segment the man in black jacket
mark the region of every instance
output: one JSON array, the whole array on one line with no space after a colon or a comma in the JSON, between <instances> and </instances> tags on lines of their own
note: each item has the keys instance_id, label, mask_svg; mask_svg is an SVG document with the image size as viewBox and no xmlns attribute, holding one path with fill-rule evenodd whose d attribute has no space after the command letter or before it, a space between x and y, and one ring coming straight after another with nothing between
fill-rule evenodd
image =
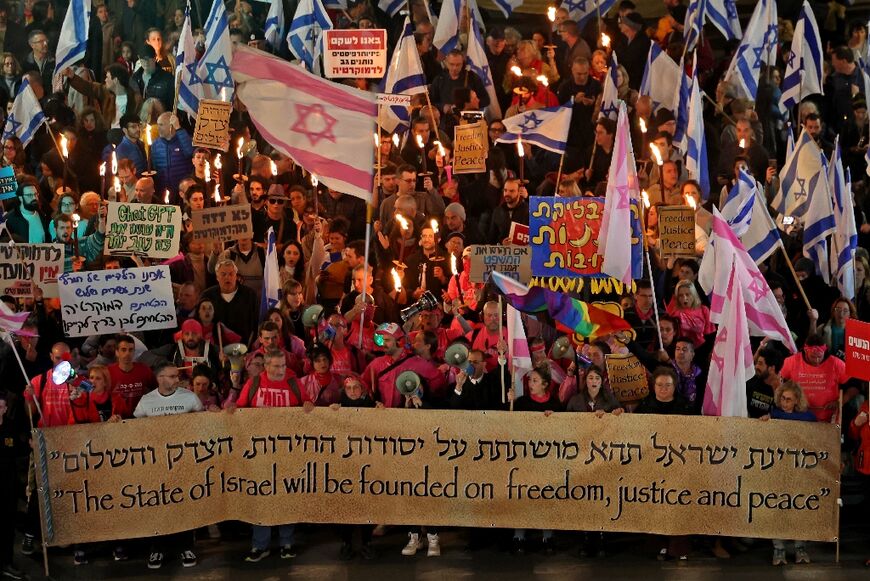
<instances>
[{"instance_id":1,"label":"man in black jacket","mask_svg":"<svg viewBox=\"0 0 870 581\"><path fill-rule=\"evenodd\" d=\"M629 85L632 89L639 90L642 81L651 42L643 30L645 24L642 16L636 12L629 12L626 16L620 19L619 28L628 41L626 47L616 50L619 63L625 67L629 77Z\"/></svg>"},{"instance_id":2,"label":"man in black jacket","mask_svg":"<svg viewBox=\"0 0 870 581\"><path fill-rule=\"evenodd\" d=\"M247 343L251 340L259 318L259 307L260 299L251 288L243 284L239 284L237 266L232 260L224 259L217 264L216 273L218 284L203 291L202 298L210 301L214 307L214 324L222 324L242 337L242 342Z\"/></svg>"},{"instance_id":3,"label":"man in black jacket","mask_svg":"<svg viewBox=\"0 0 870 581\"><path fill-rule=\"evenodd\" d=\"M153 46L145 44L141 50L140 57L141 68L134 73L130 81L131 87L142 95L143 101L149 98L158 98L166 111L171 111L174 103L174 76L157 66L157 56Z\"/></svg>"},{"instance_id":4,"label":"man in black jacket","mask_svg":"<svg viewBox=\"0 0 870 581\"><path fill-rule=\"evenodd\" d=\"M33 176L22 176L19 180L17 195L19 202L19 206L8 213L6 224L12 239L20 243L47 243L52 241L49 233L49 216L43 214L40 210L38 184Z\"/></svg>"},{"instance_id":5,"label":"man in black jacket","mask_svg":"<svg viewBox=\"0 0 870 581\"><path fill-rule=\"evenodd\" d=\"M525 188L518 179L507 179L503 187L503 203L494 209L488 231L487 244L509 244L508 238L512 221L524 225L529 225L529 208Z\"/></svg>"}]
</instances>

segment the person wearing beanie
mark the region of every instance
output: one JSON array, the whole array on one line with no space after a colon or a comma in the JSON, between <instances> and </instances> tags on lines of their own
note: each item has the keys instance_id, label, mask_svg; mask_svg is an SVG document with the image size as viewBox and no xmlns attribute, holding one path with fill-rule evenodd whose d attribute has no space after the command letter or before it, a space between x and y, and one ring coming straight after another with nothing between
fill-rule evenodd
<instances>
[{"instance_id":1,"label":"person wearing beanie","mask_svg":"<svg viewBox=\"0 0 870 581\"><path fill-rule=\"evenodd\" d=\"M651 41L644 31L645 22L642 16L636 11L631 11L619 20L619 30L627 39L625 46L617 50L618 61L628 72L630 89L639 90L644 74L646 62L650 47Z\"/></svg>"},{"instance_id":2,"label":"person wearing beanie","mask_svg":"<svg viewBox=\"0 0 870 581\"><path fill-rule=\"evenodd\" d=\"M474 226L466 224L467 215L464 207L459 202L452 202L445 208L443 221L444 229L441 239L445 243L449 235L454 233L463 235L463 241L465 245L474 244L478 244L482 242L480 233Z\"/></svg>"},{"instance_id":3,"label":"person wearing beanie","mask_svg":"<svg viewBox=\"0 0 870 581\"><path fill-rule=\"evenodd\" d=\"M201 364L208 366L214 373L220 369L219 348L205 339L202 324L194 318L183 320L180 326L180 330L173 335L173 342L153 350L145 354L142 359L150 365L154 366L170 363L179 367L182 377L190 378L190 371L194 365Z\"/></svg>"}]
</instances>

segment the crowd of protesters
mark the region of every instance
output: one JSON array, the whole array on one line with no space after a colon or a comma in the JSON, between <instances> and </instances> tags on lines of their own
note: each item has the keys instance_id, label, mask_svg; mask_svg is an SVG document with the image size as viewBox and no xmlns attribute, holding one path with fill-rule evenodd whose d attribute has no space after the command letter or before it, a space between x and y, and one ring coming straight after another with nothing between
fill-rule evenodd
<instances>
[{"instance_id":1,"label":"crowd of protesters","mask_svg":"<svg viewBox=\"0 0 870 581\"><path fill-rule=\"evenodd\" d=\"M736 46L706 31L695 54L703 89L710 96L704 114L712 189L708 202L697 181L687 179L684 154L674 146L675 116L639 92L649 48L655 42L677 62L683 53L682 25L687 7L678 0L664 0L665 15L652 19L624 0L600 20L592 17L580 26L560 7L552 24L542 15L507 21L495 16L486 21L485 47L498 105L506 116L573 100L573 115L559 183L560 156L532 146L521 161L515 146L494 142L506 129L500 119L488 119L489 148L485 173L448 176L454 126L463 122L462 111L485 109L491 101L483 79L467 70L462 48L441 55L432 45L434 27L422 2L410 2L415 42L426 74L432 107L421 94L413 99L407 136L381 135L370 249L366 247L365 201L313 183L308 174L259 135L240 101L233 104L231 144L243 139L240 182L232 162L214 170L215 151L191 146L192 119L174 109L176 45L185 14L180 2L94 0L87 55L55 77L54 55L64 8L49 0L0 1L0 104L6 112L26 77L50 121L25 148L14 135L3 135L2 166L12 166L18 181L17 199L5 201L5 242L64 244L66 272L160 264L153 260L105 256L106 200L179 205L185 217L180 256L169 261L179 327L142 333L65 338L60 304L34 286L31 298L1 297L9 311L32 313L12 341L0 345L0 564L4 577L23 578L12 562L17 521L20 553L31 555L40 541L38 506L32 493L25 518L15 519L25 486L18 477L27 464L29 412L41 428L146 417L166 413L228 413L242 407L411 407L529 412L700 414L715 331L697 278L713 206L745 169L773 196L789 133L804 127L827 154L837 134L851 177L859 239L854 299L821 280L814 263L801 255L802 230L797 222L781 234L797 276L778 253L761 266L801 351L791 355L779 342L754 339L756 375L746 385L749 418L833 422L843 426L847 474L870 483L870 434L865 384L845 376L843 331L848 318L870 321L870 201L865 156L868 146L867 90L856 61L867 52L867 20L830 17L821 31L826 49L824 94L805 98L793 118L776 106L798 4L782 5L777 65L763 71L756 103L741 98L722 78ZM501 373L511 374L500 310L493 286L470 281L471 244L510 244L511 224L529 225L529 195L604 196L617 123L597 117L610 50L619 57L619 96L627 105L641 181L652 199L646 222L652 271L623 296L597 295L594 299L619 301L633 330L577 346L577 358L553 347L559 336L550 322L525 317L533 364L524 393L503 404ZM206 180L206 168L221 175L233 202L252 204L252 238L208 246L192 238L191 212L215 205L215 179ZM665 259L657 246L656 207L686 203L697 205L697 258ZM650 396L629 406L616 400L609 388L606 354L634 352L649 371ZM262 40L267 3L230 3L230 37L291 59L287 44L272 48ZM403 18L390 18L368 0L329 13L339 28L385 28L397 39ZM281 287L280 303L260 316L267 232L276 233ZM186 567L196 565L193 533L154 540L146 565L157 569L171 550ZM411 529L401 554L439 556L442 550L436 529ZM362 529L361 557L375 559L371 536L383 534L384 527L341 527L340 559L352 559L354 528ZM52 369L63 360L91 381L92 391L53 382ZM246 561L256 562L270 556L271 528L254 526ZM694 539L673 536L656 549L661 559L688 559ZM741 541L695 539L695 548L727 559ZM423 390L413 397L398 392L395 378L407 369L421 376ZM469 370L452 369L443 359L449 345L467 346ZM297 551L293 524L279 526L281 559L292 559ZM582 557L605 554L605 536L589 533L579 550ZM430 291L439 303L404 321L399 314ZM505 531L504 546L517 555L528 550L525 531ZM100 177L100 169L115 153L120 189ZM245 344L243 362L234 367L220 345ZM657 143L666 161L660 168L648 159L643 140ZM784 542L776 541L772 564L787 563ZM86 565L91 547L75 546L74 563ZM811 562L805 544L795 543L795 563ZM126 560L128 543L115 543L113 559ZM470 531L470 549L492 540ZM373 91L367 79L345 79L346 84ZM543 531L542 547L553 552L553 531ZM201 45L204 14L193 27ZM68 158L57 147L61 135L67 139ZM313 304L324 308L320 317L307 317ZM811 301L810 309L802 301L797 280ZM153 141L146 156L146 129Z\"/></svg>"}]
</instances>

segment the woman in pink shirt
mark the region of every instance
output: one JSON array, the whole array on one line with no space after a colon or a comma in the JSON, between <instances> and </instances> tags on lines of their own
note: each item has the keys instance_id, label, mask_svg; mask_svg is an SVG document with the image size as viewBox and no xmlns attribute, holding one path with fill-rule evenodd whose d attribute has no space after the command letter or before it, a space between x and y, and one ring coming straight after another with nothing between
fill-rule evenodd
<instances>
[{"instance_id":1,"label":"woman in pink shirt","mask_svg":"<svg viewBox=\"0 0 870 581\"><path fill-rule=\"evenodd\" d=\"M838 408L840 386L847 382L844 362L838 358L829 355L823 339L816 335L811 335L806 341L803 351L790 356L785 360L781 374L782 380L792 380L799 384L806 396L810 409L815 415L818 421L831 422ZM849 394L844 398L844 402L851 398L854 394Z\"/></svg>"},{"instance_id":2,"label":"woman in pink shirt","mask_svg":"<svg viewBox=\"0 0 870 581\"><path fill-rule=\"evenodd\" d=\"M708 308L702 305L693 282L689 280L682 280L677 283L674 296L667 307L667 314L680 319L680 327L683 335L691 339L696 348L704 344L704 336L715 331L715 327L710 320L710 312Z\"/></svg>"}]
</instances>

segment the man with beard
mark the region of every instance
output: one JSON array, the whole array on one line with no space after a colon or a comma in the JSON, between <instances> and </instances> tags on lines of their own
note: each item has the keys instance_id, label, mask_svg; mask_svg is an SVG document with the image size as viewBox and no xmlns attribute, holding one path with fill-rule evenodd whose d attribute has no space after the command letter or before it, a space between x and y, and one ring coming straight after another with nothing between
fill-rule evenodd
<instances>
[{"instance_id":1,"label":"man with beard","mask_svg":"<svg viewBox=\"0 0 870 581\"><path fill-rule=\"evenodd\" d=\"M152 351L153 355L157 356L186 372L195 365L200 364L206 365L216 373L220 368L218 349L203 337L203 329L201 323L194 319L187 319L182 323L180 332L175 336L176 342L161 347ZM183 373L184 376L189 376L189 373Z\"/></svg>"},{"instance_id":2,"label":"man with beard","mask_svg":"<svg viewBox=\"0 0 870 581\"><path fill-rule=\"evenodd\" d=\"M774 401L774 394L783 382L780 376L784 358L777 350L769 347L762 347L756 355L754 364L756 375L747 381L746 387L747 395L747 408L748 416L752 418L759 418L769 414Z\"/></svg>"},{"instance_id":3,"label":"man with beard","mask_svg":"<svg viewBox=\"0 0 870 581\"><path fill-rule=\"evenodd\" d=\"M16 194L20 205L7 215L7 227L12 237L16 242L25 243L44 243L50 240L49 231L49 224L50 218L40 211L38 184L34 176L21 176L18 181L18 188Z\"/></svg>"},{"instance_id":4,"label":"man with beard","mask_svg":"<svg viewBox=\"0 0 870 581\"><path fill-rule=\"evenodd\" d=\"M58 214L54 219L56 235L56 242L64 245L64 273L80 270L84 262L92 262L102 255L105 237L106 219L106 206L101 206L99 212L100 216L97 229L93 234L83 237L74 238L74 229L73 218L67 214ZM74 268L75 262L79 262L78 266Z\"/></svg>"}]
</instances>

